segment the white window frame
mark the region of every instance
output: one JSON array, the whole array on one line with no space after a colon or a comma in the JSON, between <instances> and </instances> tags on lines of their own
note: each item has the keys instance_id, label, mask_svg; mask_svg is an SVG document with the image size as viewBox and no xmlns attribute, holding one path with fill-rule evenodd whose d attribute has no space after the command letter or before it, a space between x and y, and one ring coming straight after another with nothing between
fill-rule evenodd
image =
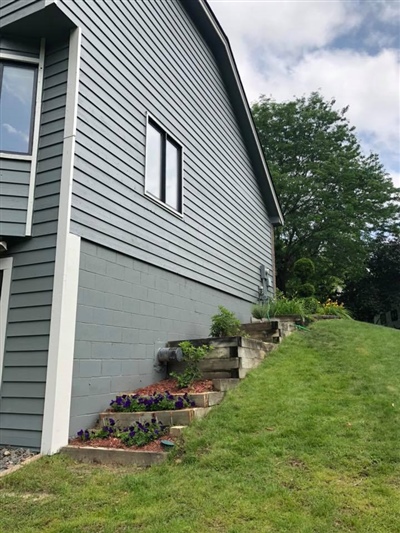
<instances>
[{"instance_id":1,"label":"white window frame","mask_svg":"<svg viewBox=\"0 0 400 533\"><path fill-rule=\"evenodd\" d=\"M176 138L161 122L148 112L146 114L146 128L145 151L145 173L144 192L144 196L156 204L169 212L175 216L182 219L184 218L184 145L176 139ZM180 166L180 174L181 178L180 189L180 197L181 211L177 210L165 203L154 195L147 191L147 179L148 157L148 140L149 122L151 121L159 128L177 145L178 145L181 151Z\"/></svg>"},{"instance_id":2,"label":"white window frame","mask_svg":"<svg viewBox=\"0 0 400 533\"><path fill-rule=\"evenodd\" d=\"M12 264L14 260L10 257L0 259L0 268L3 272L3 277L2 281L0 305L0 389L2 382L2 375L4 362L5 346L9 304L11 286Z\"/></svg>"},{"instance_id":3,"label":"white window frame","mask_svg":"<svg viewBox=\"0 0 400 533\"><path fill-rule=\"evenodd\" d=\"M0 60L12 61L13 63L34 64L38 66L36 88L35 111L33 122L32 135L32 150L31 154L21 154L5 152L0 152L0 159L8 159L26 161L31 161L27 214L25 235L30 236L32 232L32 222L35 184L38 149L42 98L45 51L45 39L41 39L39 57L35 58L16 54L12 54L4 52L0 52Z\"/></svg>"}]
</instances>

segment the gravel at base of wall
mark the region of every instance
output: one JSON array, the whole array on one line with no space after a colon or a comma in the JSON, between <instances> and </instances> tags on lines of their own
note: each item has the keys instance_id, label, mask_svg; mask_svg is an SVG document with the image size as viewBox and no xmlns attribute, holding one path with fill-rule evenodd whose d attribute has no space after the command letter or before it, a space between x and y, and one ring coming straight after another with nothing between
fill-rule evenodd
<instances>
[{"instance_id":1,"label":"gravel at base of wall","mask_svg":"<svg viewBox=\"0 0 400 533\"><path fill-rule=\"evenodd\" d=\"M0 472L7 470L13 467L18 465L29 458L37 454L37 452L32 452L31 450L22 448L8 448L2 447L0 450Z\"/></svg>"}]
</instances>

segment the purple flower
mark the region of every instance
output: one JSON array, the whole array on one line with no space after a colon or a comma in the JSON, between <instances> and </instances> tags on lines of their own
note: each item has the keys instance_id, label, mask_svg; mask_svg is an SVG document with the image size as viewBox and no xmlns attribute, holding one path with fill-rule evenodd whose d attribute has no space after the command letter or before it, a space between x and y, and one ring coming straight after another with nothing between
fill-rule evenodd
<instances>
[{"instance_id":1,"label":"purple flower","mask_svg":"<svg viewBox=\"0 0 400 533\"><path fill-rule=\"evenodd\" d=\"M130 431L129 433L129 437L132 438L135 436L135 431Z\"/></svg>"},{"instance_id":2,"label":"purple flower","mask_svg":"<svg viewBox=\"0 0 400 533\"><path fill-rule=\"evenodd\" d=\"M175 403L175 408L178 409L182 409L184 406L183 400L182 399L178 399Z\"/></svg>"},{"instance_id":3,"label":"purple flower","mask_svg":"<svg viewBox=\"0 0 400 533\"><path fill-rule=\"evenodd\" d=\"M114 426L115 424L115 420L112 418L110 418L109 421L110 426Z\"/></svg>"},{"instance_id":4,"label":"purple flower","mask_svg":"<svg viewBox=\"0 0 400 533\"><path fill-rule=\"evenodd\" d=\"M77 432L77 436L81 438L83 437L84 433L83 429L82 429Z\"/></svg>"}]
</instances>

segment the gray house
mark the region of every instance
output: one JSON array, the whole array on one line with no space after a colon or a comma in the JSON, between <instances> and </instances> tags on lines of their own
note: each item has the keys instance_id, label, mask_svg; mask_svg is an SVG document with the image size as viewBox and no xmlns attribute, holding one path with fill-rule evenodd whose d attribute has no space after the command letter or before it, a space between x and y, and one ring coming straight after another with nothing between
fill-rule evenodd
<instances>
[{"instance_id":1,"label":"gray house","mask_svg":"<svg viewBox=\"0 0 400 533\"><path fill-rule=\"evenodd\" d=\"M205 0L120 0L116 2L80 0L1 0L0 83L0 239L1 327L0 354L0 445L29 447L53 454L81 427L89 427L115 394L149 384L163 378L154 368L156 350L170 339L207 336L211 317L221 304L236 312L243 321L249 319L250 305L258 298L261 265L273 275L273 226L282 224L282 216L227 39Z\"/></svg>"}]
</instances>

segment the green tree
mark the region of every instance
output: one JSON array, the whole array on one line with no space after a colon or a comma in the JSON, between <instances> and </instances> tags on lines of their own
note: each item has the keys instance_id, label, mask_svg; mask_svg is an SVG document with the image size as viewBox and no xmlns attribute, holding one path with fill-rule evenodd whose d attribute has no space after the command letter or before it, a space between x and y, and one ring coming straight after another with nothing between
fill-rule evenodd
<instances>
[{"instance_id":1,"label":"green tree","mask_svg":"<svg viewBox=\"0 0 400 533\"><path fill-rule=\"evenodd\" d=\"M310 258L315 263L317 284L316 289L317 295L322 298L328 294L347 277L353 278L360 270L367 255L371 238L377 232L394 231L399 227L400 211L399 205L400 189L396 189L376 154L364 155L356 136L346 116L347 108L335 110L335 99L327 101L318 93L312 93L308 98L304 97L280 104L270 98L262 97L253 106L252 111L263 149L273 177L285 219L285 225L276 231L276 259L278 287L284 291L292 273L294 262L303 257Z\"/></svg>"},{"instance_id":2,"label":"green tree","mask_svg":"<svg viewBox=\"0 0 400 533\"><path fill-rule=\"evenodd\" d=\"M400 238L379 236L374 243L373 250L365 265L363 273L358 279L348 280L340 299L351 312L356 319L369 322L372 322L375 315L387 311L400 305Z\"/></svg>"}]
</instances>

